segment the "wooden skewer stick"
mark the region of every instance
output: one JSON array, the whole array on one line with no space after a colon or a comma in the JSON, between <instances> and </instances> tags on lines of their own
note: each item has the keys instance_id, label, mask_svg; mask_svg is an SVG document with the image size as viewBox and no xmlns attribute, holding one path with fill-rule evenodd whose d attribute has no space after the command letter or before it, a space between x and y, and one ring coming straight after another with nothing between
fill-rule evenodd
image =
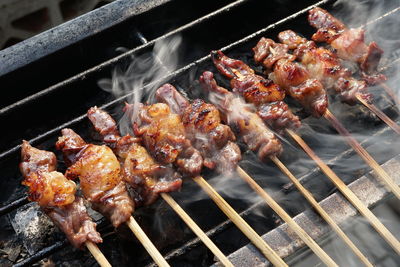
<instances>
[{"instance_id":1,"label":"wooden skewer stick","mask_svg":"<svg viewBox=\"0 0 400 267\"><path fill-rule=\"evenodd\" d=\"M216 204L235 225L248 237L251 241L263 254L273 265L278 266L288 266L279 256L251 227L219 194L210 186L206 180L200 176L193 178L193 179L210 197Z\"/></svg>"},{"instance_id":2,"label":"wooden skewer stick","mask_svg":"<svg viewBox=\"0 0 400 267\"><path fill-rule=\"evenodd\" d=\"M395 91L385 83L384 83L379 84L383 87L386 92L393 100L396 105L400 108L400 101L396 94L395 95Z\"/></svg>"},{"instance_id":3,"label":"wooden skewer stick","mask_svg":"<svg viewBox=\"0 0 400 267\"><path fill-rule=\"evenodd\" d=\"M111 267L111 265L108 261L95 243L88 241L85 244L88 249L96 260L98 264L102 267Z\"/></svg>"},{"instance_id":4,"label":"wooden skewer stick","mask_svg":"<svg viewBox=\"0 0 400 267\"><path fill-rule=\"evenodd\" d=\"M365 106L369 109L375 114L390 127L398 134L400 134L400 126L391 119L384 113L373 104L371 104L364 100L361 96L357 95L357 99Z\"/></svg>"},{"instance_id":5,"label":"wooden skewer stick","mask_svg":"<svg viewBox=\"0 0 400 267\"><path fill-rule=\"evenodd\" d=\"M131 215L130 220L126 222L128 226L135 235L140 242L144 247L149 254L157 265L162 267L166 267L170 266L163 257L151 241L147 236L140 226L132 216Z\"/></svg>"},{"instance_id":6,"label":"wooden skewer stick","mask_svg":"<svg viewBox=\"0 0 400 267\"><path fill-rule=\"evenodd\" d=\"M319 204L313 196L299 181L281 161L275 156L271 157L271 159L292 182L313 207L321 216L325 220L350 248L354 253L364 264L366 266L372 267L373 266L367 258L357 247L341 229L336 223L329 215Z\"/></svg>"},{"instance_id":7,"label":"wooden skewer stick","mask_svg":"<svg viewBox=\"0 0 400 267\"><path fill-rule=\"evenodd\" d=\"M374 228L391 246L400 256L400 243L378 219L361 201L344 183L333 171L330 167L323 162L315 153L304 141L300 136L291 130L287 129L287 132L317 164L320 168L333 183L348 200L370 223Z\"/></svg>"},{"instance_id":8,"label":"wooden skewer stick","mask_svg":"<svg viewBox=\"0 0 400 267\"><path fill-rule=\"evenodd\" d=\"M394 194L400 200L400 188L393 180L362 146L358 142L344 127L331 112L327 109L324 115L325 118L332 123L335 128L341 135L345 137L348 143L363 159L376 173L383 183L384 182L387 186Z\"/></svg>"},{"instance_id":9,"label":"wooden skewer stick","mask_svg":"<svg viewBox=\"0 0 400 267\"><path fill-rule=\"evenodd\" d=\"M327 266L338 266L326 253L294 220L282 209L278 203L274 201L272 197L260 186L255 182L253 178L248 175L242 168L238 167L237 170L239 176L251 186L266 202L288 225L310 248Z\"/></svg>"},{"instance_id":10,"label":"wooden skewer stick","mask_svg":"<svg viewBox=\"0 0 400 267\"><path fill-rule=\"evenodd\" d=\"M180 206L171 196L165 193L161 193L161 196L169 205L181 218L199 238L213 253L219 260L223 265L228 267L232 267L234 266L228 259L213 242L201 229L191 218Z\"/></svg>"}]
</instances>

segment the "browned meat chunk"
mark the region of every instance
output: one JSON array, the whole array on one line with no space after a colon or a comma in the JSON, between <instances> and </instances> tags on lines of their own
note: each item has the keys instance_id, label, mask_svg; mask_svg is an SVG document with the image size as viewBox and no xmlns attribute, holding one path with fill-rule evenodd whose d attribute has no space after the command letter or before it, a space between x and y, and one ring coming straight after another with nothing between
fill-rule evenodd
<instances>
[{"instance_id":1,"label":"browned meat chunk","mask_svg":"<svg viewBox=\"0 0 400 267\"><path fill-rule=\"evenodd\" d=\"M23 184L29 187L29 199L38 203L44 211L60 229L64 232L71 243L78 248L82 248L83 244L88 241L99 243L103 242L100 235L96 230L96 225L89 216L81 198L75 197L76 187L75 183L67 179L63 174L56 171L56 158L54 153L34 148L28 142L23 141L21 153L22 160L20 164L20 168L24 178Z\"/></svg>"},{"instance_id":2,"label":"browned meat chunk","mask_svg":"<svg viewBox=\"0 0 400 267\"><path fill-rule=\"evenodd\" d=\"M342 101L352 105L357 102L357 97L360 96L368 101L372 101L372 95L367 90L367 84L363 81L357 80L351 76L351 72L345 68L342 67L339 59L336 54L322 47L316 47L312 46L305 49L299 45L297 49L302 49L301 56L297 57L307 69L311 77L317 79L323 84L325 88L334 88L339 95ZM297 40L301 38L303 43L307 43L307 40L298 36ZM291 32L292 39L295 39L296 33Z\"/></svg>"},{"instance_id":3,"label":"browned meat chunk","mask_svg":"<svg viewBox=\"0 0 400 267\"><path fill-rule=\"evenodd\" d=\"M342 22L335 18L325 10L317 7L309 11L309 16L308 18L310 25L317 29L317 32L313 35L312 39L319 42L327 42L336 50L339 57L345 60L358 63L362 71L368 74L376 73L383 51L375 42L371 42L368 46L365 42L365 30L360 28L356 29L348 29Z\"/></svg>"},{"instance_id":4,"label":"browned meat chunk","mask_svg":"<svg viewBox=\"0 0 400 267\"><path fill-rule=\"evenodd\" d=\"M283 119L278 118L277 113L273 116L266 114L267 110L270 112L277 109L268 109L271 103L284 103L281 101L285 96L284 90L276 84L269 80L255 74L251 68L243 62L239 61L242 69L246 69L246 72L240 72L233 69L230 71L236 75L231 81L231 86L234 92L242 92L250 87L253 93L252 97L247 97L242 93L244 96L246 101L254 104L258 107L258 113L267 125L274 127L280 126L285 127L295 127L300 126L299 120L297 116L296 117L286 105L286 111L278 114L286 117ZM273 41L264 37L254 49L256 60L261 60L266 64L272 66L276 61L289 58L294 61L294 56L287 54L287 46L275 46ZM223 66L224 62L235 61L220 53L221 57L221 61L214 60L214 63ZM260 97L258 93L263 90L264 87L268 87L272 97ZM277 56L270 57L270 50L277 52ZM278 132L282 132L283 128L272 128ZM260 87L260 82L261 78L264 84ZM231 66L227 65L223 69L227 69Z\"/></svg>"},{"instance_id":5,"label":"browned meat chunk","mask_svg":"<svg viewBox=\"0 0 400 267\"><path fill-rule=\"evenodd\" d=\"M163 164L168 164L172 163L176 165L181 172L192 177L200 174L203 164L203 160L199 151L193 147L189 139L187 139L184 126L179 115L171 112L169 106L163 103L148 105L150 106L141 105L138 118L134 118L134 129L135 135L141 137L144 145L154 158L159 162Z\"/></svg>"},{"instance_id":6,"label":"browned meat chunk","mask_svg":"<svg viewBox=\"0 0 400 267\"><path fill-rule=\"evenodd\" d=\"M45 212L51 219L66 235L68 239L74 246L78 248L82 248L84 244L88 241L96 243L102 243L102 239L100 235L96 230L96 225L91 219L88 214L82 198L80 197L76 197L74 202L68 205L60 207L52 206L48 206L43 208Z\"/></svg>"},{"instance_id":7,"label":"browned meat chunk","mask_svg":"<svg viewBox=\"0 0 400 267\"><path fill-rule=\"evenodd\" d=\"M290 61L295 61L295 56L288 54L289 47L285 44L275 43L273 40L262 37L255 47L253 49L255 62L263 65L268 69L272 68L276 62L282 59L286 59Z\"/></svg>"},{"instance_id":8,"label":"browned meat chunk","mask_svg":"<svg viewBox=\"0 0 400 267\"><path fill-rule=\"evenodd\" d=\"M140 145L138 140L128 135L121 137L115 121L109 114L102 110L95 107L88 110L88 116L95 128L113 149L121 163L124 180L135 190L135 205L149 205L157 199L159 193L175 191L181 189L182 180L180 175L168 166L163 166L155 162L143 146ZM109 131L106 129L112 129L113 139L108 139Z\"/></svg>"},{"instance_id":9,"label":"browned meat chunk","mask_svg":"<svg viewBox=\"0 0 400 267\"><path fill-rule=\"evenodd\" d=\"M268 125L272 129L276 130L279 134L283 134L285 129L291 129L295 130L301 126L301 123L299 118L293 114L286 103L282 101L277 101L259 106L257 113Z\"/></svg>"},{"instance_id":10,"label":"browned meat chunk","mask_svg":"<svg viewBox=\"0 0 400 267\"><path fill-rule=\"evenodd\" d=\"M334 17L324 9L317 7L310 10L309 13L308 20L311 26L312 26L318 30L313 36L312 39L319 42L327 42L329 43L340 35L340 33L344 31L346 27L342 22Z\"/></svg>"},{"instance_id":11,"label":"browned meat chunk","mask_svg":"<svg viewBox=\"0 0 400 267\"><path fill-rule=\"evenodd\" d=\"M222 124L219 112L214 105L206 103L200 99L196 99L190 104L188 100L181 95L172 85L166 84L158 89L156 93L157 100L168 104L172 110L180 115L188 137L191 141L194 147L198 149L204 158L204 165L211 169L216 169L221 173L231 172L236 169L237 164L241 158L241 153L239 148L234 142L236 139L229 126Z\"/></svg>"},{"instance_id":12,"label":"browned meat chunk","mask_svg":"<svg viewBox=\"0 0 400 267\"><path fill-rule=\"evenodd\" d=\"M283 100L286 93L270 80L255 74L253 69L252 69L242 61L233 59L226 56L220 51L215 51L211 54L214 63L218 70L224 75L231 80L231 86L233 91L242 95L247 102L253 103L256 105Z\"/></svg>"},{"instance_id":13,"label":"browned meat chunk","mask_svg":"<svg viewBox=\"0 0 400 267\"><path fill-rule=\"evenodd\" d=\"M227 117L227 122L242 140L248 145L249 149L256 153L261 160L266 160L271 156L278 156L282 151L282 147L280 142L273 133L265 125L259 116L250 110L246 106L238 97L224 88L218 86L211 72L204 72L200 79L200 81L203 87L209 94L209 101L218 107L219 111Z\"/></svg>"},{"instance_id":14,"label":"browned meat chunk","mask_svg":"<svg viewBox=\"0 0 400 267\"><path fill-rule=\"evenodd\" d=\"M120 165L112 150L106 146L99 146L91 144L84 145L80 151L75 151L76 154L72 155L69 144L85 144L84 140L71 129L62 129L62 135L56 145L57 149L62 150L64 155L74 159L66 172L66 176L71 179L79 178L83 195L90 201L95 209L101 212L110 219L114 227L118 227L121 224L129 220L134 208L134 205L127 192L122 178Z\"/></svg>"}]
</instances>

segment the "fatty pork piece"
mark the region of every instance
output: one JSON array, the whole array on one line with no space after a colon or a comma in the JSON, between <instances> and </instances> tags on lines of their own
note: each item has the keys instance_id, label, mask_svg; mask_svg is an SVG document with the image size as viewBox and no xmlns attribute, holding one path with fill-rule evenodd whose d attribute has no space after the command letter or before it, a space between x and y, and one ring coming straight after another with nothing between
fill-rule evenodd
<instances>
[{"instance_id":1,"label":"fatty pork piece","mask_svg":"<svg viewBox=\"0 0 400 267\"><path fill-rule=\"evenodd\" d=\"M76 186L74 182L69 180L61 173L56 171L56 157L54 153L34 148L27 141L23 141L22 145L20 169L24 179L23 184L29 187L29 192L28 197L30 201L36 201L42 209L51 219L66 235L71 244L78 248L82 248L85 242L101 243L102 239L100 235L96 230L96 225L91 219L88 214L82 198L75 196Z\"/></svg>"},{"instance_id":2,"label":"fatty pork piece","mask_svg":"<svg viewBox=\"0 0 400 267\"><path fill-rule=\"evenodd\" d=\"M157 100L168 104L172 111L180 115L188 137L195 148L199 150L204 159L204 165L208 168L215 169L220 173L229 173L235 170L239 161L241 160L241 150L235 142L236 138L230 127L221 123L220 115L218 110L214 105L207 103L200 99L196 99L191 103L176 90L176 88L169 84L165 84L157 90L156 95Z\"/></svg>"},{"instance_id":3,"label":"fatty pork piece","mask_svg":"<svg viewBox=\"0 0 400 267\"><path fill-rule=\"evenodd\" d=\"M362 80L358 80L352 77L352 73L347 69L341 66L341 63L336 54L322 47L316 47L315 43L306 39L301 37L291 30L286 30L288 31L281 32L278 37L282 43L286 44L294 49L294 53L301 62L308 70L311 77L318 79L322 83L326 89L332 88L339 94L342 101L353 106L358 101L357 96L361 97L367 101L372 103L372 95L367 90L368 87L366 82Z\"/></svg>"},{"instance_id":4,"label":"fatty pork piece","mask_svg":"<svg viewBox=\"0 0 400 267\"><path fill-rule=\"evenodd\" d=\"M133 125L135 135L141 137L143 143L147 149L156 160L163 164L169 164L171 163L177 166L179 171L185 175L192 177L200 174L203 164L203 159L199 151L193 147L190 141L186 136L185 129L179 115L171 112L169 106L163 103L159 103L151 105L140 105L138 116Z\"/></svg>"},{"instance_id":5,"label":"fatty pork piece","mask_svg":"<svg viewBox=\"0 0 400 267\"><path fill-rule=\"evenodd\" d=\"M325 112L328 104L327 94L322 85L317 79L313 79L307 69L297 62L293 62L294 58L284 55L287 54L289 49L287 45L276 43L273 40L262 37L253 49L254 53L254 58L257 63L262 64L268 69L272 70L269 77L277 84L286 91L289 95L300 103L306 111L310 112L313 116L318 117L322 116Z\"/></svg>"},{"instance_id":6,"label":"fatty pork piece","mask_svg":"<svg viewBox=\"0 0 400 267\"><path fill-rule=\"evenodd\" d=\"M225 76L231 80L231 85L233 92L239 93L244 97L246 101L255 104L258 110L257 114L263 119L265 123L276 131L280 133L286 129L298 129L301 125L299 118L293 114L287 105L283 100L286 92L270 80L255 74L254 70L242 61L230 58L225 55L220 51L216 52L212 52L213 61L218 70ZM277 53L280 51L276 51L276 57L270 61L273 65L277 59L290 58L294 59L294 57L286 53ZM262 48L259 52L263 53Z\"/></svg>"},{"instance_id":7,"label":"fatty pork piece","mask_svg":"<svg viewBox=\"0 0 400 267\"><path fill-rule=\"evenodd\" d=\"M101 146L86 143L80 136L70 129L62 129L62 135L58 140L56 144L57 149L62 150L65 160L69 166L66 172L66 178L73 179L79 178L82 192L86 199L91 202L93 208L101 213L111 221L114 227L117 227L124 222L128 221L134 209L134 204L128 195L121 173L120 165L116 157L111 149L105 145Z\"/></svg>"},{"instance_id":8,"label":"fatty pork piece","mask_svg":"<svg viewBox=\"0 0 400 267\"><path fill-rule=\"evenodd\" d=\"M121 137L114 119L106 112L96 107L93 107L88 110L88 116L95 129L102 137L104 142L114 149L113 150L121 163L124 180L133 188L135 194L134 198L136 206L143 205L149 205L155 201L160 193L165 193L180 190L182 182L181 175L168 166L164 166L155 162L144 147L139 144L140 140L129 135Z\"/></svg>"},{"instance_id":9,"label":"fatty pork piece","mask_svg":"<svg viewBox=\"0 0 400 267\"><path fill-rule=\"evenodd\" d=\"M382 55L383 51L375 42L371 42L368 46L365 42L365 29L359 28L348 28L339 20L322 8L316 7L309 11L308 22L309 20L310 25L317 29L317 31L312 37L313 40L319 42L328 42L336 51L340 58L350 61L358 63L361 69L365 72L369 74L377 72L377 68Z\"/></svg>"},{"instance_id":10,"label":"fatty pork piece","mask_svg":"<svg viewBox=\"0 0 400 267\"><path fill-rule=\"evenodd\" d=\"M266 161L272 156L278 156L282 151L282 146L280 142L273 133L272 131L267 128L259 116L251 111L240 99L223 87L218 86L212 73L206 70L200 78L200 82L203 87L203 89L209 93L209 101L218 107L219 111L227 117L227 121L230 126L249 148L251 150L257 154L260 160Z\"/></svg>"}]
</instances>

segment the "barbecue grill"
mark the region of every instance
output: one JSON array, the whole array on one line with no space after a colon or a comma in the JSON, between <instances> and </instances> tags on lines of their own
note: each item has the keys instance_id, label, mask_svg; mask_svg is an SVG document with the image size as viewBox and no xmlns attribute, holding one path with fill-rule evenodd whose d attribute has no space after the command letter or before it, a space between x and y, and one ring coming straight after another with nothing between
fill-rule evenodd
<instances>
[{"instance_id":1,"label":"barbecue grill","mask_svg":"<svg viewBox=\"0 0 400 267\"><path fill-rule=\"evenodd\" d=\"M109 76L115 68L126 69L134 58L152 54L156 43L180 36L182 41L178 64L166 70L164 76L144 82L143 88L152 89L166 82L172 83L192 100L199 95L200 89L196 80L205 69L216 72L209 55L210 50L220 49L231 57L243 60L261 72L252 59L251 49L263 35L274 39L281 30L291 29L309 37L314 30L307 23L307 11L317 5L330 11L343 10L343 6L332 1L253 1L249 0L229 1L191 1L173 0L131 1L119 0L0 52L0 83L4 89L0 105L0 122L4 127L0 145L1 189L0 203L1 246L4 256L0 262L7 265L27 266L49 259L56 264L64 263L72 265L94 265L95 261L88 252L75 250L69 245L63 234L56 230L34 203L28 203L18 168L20 145L22 139L30 140L32 144L43 149L54 151L54 144L62 128L71 127L87 140L93 140L86 114L87 109L95 105L102 107L118 118L122 116L121 108L124 101L129 101L133 92L126 92L118 97L99 88L98 81ZM313 149L368 207L377 207L393 196L375 179L371 178L371 170L343 140L326 121L305 116L300 134ZM287 263L298 264L308 251L303 243L252 190L237 177L216 177L211 173L204 173L205 177ZM236 266L263 266L269 264L267 260L197 186L189 180L184 183L181 193L175 191L172 195L232 262ZM164 202L160 200L152 206L140 209L133 215L172 266L209 266L215 263L214 256ZM322 244L336 236L331 234L331 229L310 207L293 186L273 164L260 163L252 153L246 151L241 165L261 186L267 190L313 239ZM361 143L392 177L400 185L400 152L397 143L400 137L362 106L348 106L332 100L331 108L348 130L356 135ZM358 218L356 210L336 189L310 159L292 142L287 140L282 158L285 164L315 196L326 211L339 223L346 225ZM92 212L105 243L99 245L108 260L115 266L141 266L154 264L138 241L123 227L116 232L103 217ZM397 1L383 1L377 10L375 0L363 4L367 11L378 10L355 27L367 23L371 29L379 29L391 24L400 11ZM381 66L393 83L400 53L396 52L400 47L386 47L387 52ZM398 122L398 110L386 94L376 93L377 105L394 120ZM400 259L372 228L367 228L395 263ZM372 38L389 38L385 32L371 31ZM376 263L380 263L366 246L360 247ZM331 254L336 263L347 264L340 256ZM217 75L218 80L225 88L230 87L222 77ZM154 64L164 64L154 57ZM395 227L391 232L400 237Z\"/></svg>"}]
</instances>

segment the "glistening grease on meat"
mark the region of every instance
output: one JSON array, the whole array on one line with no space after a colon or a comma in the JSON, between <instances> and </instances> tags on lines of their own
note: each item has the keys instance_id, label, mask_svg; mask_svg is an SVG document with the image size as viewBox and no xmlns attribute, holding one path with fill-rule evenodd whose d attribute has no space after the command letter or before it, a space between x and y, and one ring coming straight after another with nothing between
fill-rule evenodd
<instances>
[{"instance_id":1,"label":"glistening grease on meat","mask_svg":"<svg viewBox=\"0 0 400 267\"><path fill-rule=\"evenodd\" d=\"M92 203L92 207L108 218L116 228L121 224L129 220L134 208L134 205L126 190L125 184L122 178L120 165L116 157L111 149L105 145L101 146L86 143L80 136L70 129L63 129L62 134L56 145L57 149L62 150L65 158L68 158L69 166L66 172L66 177L70 179L79 178L82 192L85 197ZM82 145L78 147L76 144Z\"/></svg>"},{"instance_id":2,"label":"glistening grease on meat","mask_svg":"<svg viewBox=\"0 0 400 267\"><path fill-rule=\"evenodd\" d=\"M281 32L278 37L282 43L286 44L294 49L293 54L297 55L297 58L307 69L311 77L319 80L323 84L326 89L332 88L338 93L342 101L352 105L357 102L357 97L359 96L369 102L372 102L372 95L367 90L368 87L365 81L355 79L350 71L342 66L340 61L336 54L322 47L317 47L314 42L313 42L301 37L291 30L286 30L288 31Z\"/></svg>"},{"instance_id":3,"label":"glistening grease on meat","mask_svg":"<svg viewBox=\"0 0 400 267\"><path fill-rule=\"evenodd\" d=\"M282 151L282 146L280 142L273 133L265 125L259 116L250 110L245 105L242 101L231 92L222 87L218 86L214 78L213 73L206 71L200 78L200 82L203 87L209 94L209 99L211 103L218 107L219 111L227 117L227 121L236 135L242 139L253 152L257 153L259 159L264 161L269 159L270 156L278 156Z\"/></svg>"},{"instance_id":4,"label":"glistening grease on meat","mask_svg":"<svg viewBox=\"0 0 400 267\"><path fill-rule=\"evenodd\" d=\"M247 102L255 104L257 107L257 113L269 127L280 133L286 128L295 129L301 125L298 117L294 115L283 100L285 96L285 91L271 80L267 79L255 74L254 70L252 69L242 61L230 58L225 55L220 51L212 52L212 58L215 65L222 74L231 80L231 85L233 92L242 95ZM272 64L277 60L287 58L288 54L277 53L275 58L271 60ZM260 47L260 57L262 57L261 53L264 53Z\"/></svg>"},{"instance_id":5,"label":"glistening grease on meat","mask_svg":"<svg viewBox=\"0 0 400 267\"><path fill-rule=\"evenodd\" d=\"M171 112L169 106L163 103L158 103L151 105L140 105L139 110L138 118L133 118L135 122L133 126L135 135L141 137L144 145L153 157L159 162L163 164L169 164L171 163L177 166L179 171L185 175L191 177L199 175L203 165L203 159L199 151L193 147L190 141L186 136L185 129L179 115Z\"/></svg>"},{"instance_id":6,"label":"glistening grease on meat","mask_svg":"<svg viewBox=\"0 0 400 267\"><path fill-rule=\"evenodd\" d=\"M61 173L56 171L56 156L51 152L37 149L31 146L26 140L22 144L20 170L24 177L23 184L29 187L29 200L37 202L42 209L51 219L66 235L69 241L77 248L82 248L83 244L88 241L101 244L102 240L100 235L96 230L96 225L88 215L82 198L75 196L76 186L74 182L69 180Z\"/></svg>"},{"instance_id":7,"label":"glistening grease on meat","mask_svg":"<svg viewBox=\"0 0 400 267\"><path fill-rule=\"evenodd\" d=\"M188 137L195 148L199 150L204 159L204 165L211 169L215 169L221 173L228 173L233 171L237 168L237 164L241 159L241 154L240 149L234 142L236 139L229 126L222 124L218 109L213 105L205 102L200 99L196 99L191 103L176 90L176 88L169 84L165 84L157 90L156 95L157 100L168 104L172 111L180 115Z\"/></svg>"},{"instance_id":8,"label":"glistening grease on meat","mask_svg":"<svg viewBox=\"0 0 400 267\"><path fill-rule=\"evenodd\" d=\"M310 10L308 18L309 24L318 30L312 37L313 40L319 42L326 42L332 46L336 50L339 57L345 60L358 63L362 71L368 74L373 74L377 72L377 68L381 57L383 53L383 51L374 41L367 45L365 42L365 29L361 28L348 28L339 20L322 8L317 7ZM375 79L385 79L384 75L380 75Z\"/></svg>"},{"instance_id":9,"label":"glistening grease on meat","mask_svg":"<svg viewBox=\"0 0 400 267\"><path fill-rule=\"evenodd\" d=\"M322 116L325 112L328 104L328 100L327 95L321 83L316 79L312 79L307 69L298 63L293 61L296 58L291 55L285 56L288 52L288 45L276 43L274 41L263 37L253 49L254 53L254 58L257 63L262 64L267 68L271 68L270 78L281 87L286 90L289 95L300 103L306 111L310 112L313 116L318 117ZM280 57L277 57L277 53L279 53Z\"/></svg>"},{"instance_id":10,"label":"glistening grease on meat","mask_svg":"<svg viewBox=\"0 0 400 267\"><path fill-rule=\"evenodd\" d=\"M104 142L111 147L118 157L121 164L124 180L133 188L135 205L149 205L155 201L160 193L165 192L171 192L181 189L182 180L180 174L175 171L169 166L162 165L156 162L149 154L144 147L140 145L140 140L129 135L121 137L114 119L106 112L96 107L89 109L87 114L95 129L102 137Z\"/></svg>"}]
</instances>

